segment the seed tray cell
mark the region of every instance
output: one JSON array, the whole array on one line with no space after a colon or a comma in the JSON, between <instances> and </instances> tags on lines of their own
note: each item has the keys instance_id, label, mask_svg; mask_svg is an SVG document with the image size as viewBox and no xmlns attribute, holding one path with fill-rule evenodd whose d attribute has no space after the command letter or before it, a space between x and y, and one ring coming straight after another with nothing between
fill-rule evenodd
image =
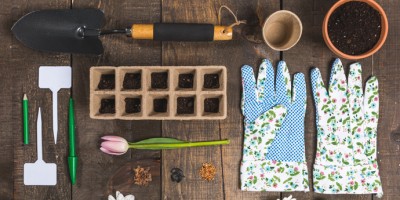
<instances>
[{"instance_id":1,"label":"seed tray cell","mask_svg":"<svg viewBox=\"0 0 400 200\"><path fill-rule=\"evenodd\" d=\"M150 120L214 120L226 118L227 107L226 92L227 74L225 66L122 66L118 67L108 66L95 66L90 69L90 117L94 119Z\"/></svg>"}]
</instances>

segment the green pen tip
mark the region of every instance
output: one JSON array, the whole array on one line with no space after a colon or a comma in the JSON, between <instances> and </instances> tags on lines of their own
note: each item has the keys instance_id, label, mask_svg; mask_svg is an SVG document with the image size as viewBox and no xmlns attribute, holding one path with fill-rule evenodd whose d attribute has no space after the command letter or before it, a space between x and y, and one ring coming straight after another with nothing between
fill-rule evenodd
<instances>
[{"instance_id":1,"label":"green pen tip","mask_svg":"<svg viewBox=\"0 0 400 200\"><path fill-rule=\"evenodd\" d=\"M76 182L76 175L78 162L78 158L76 157L70 157L72 156L68 157L68 161L70 176L71 182L74 186Z\"/></svg>"}]
</instances>

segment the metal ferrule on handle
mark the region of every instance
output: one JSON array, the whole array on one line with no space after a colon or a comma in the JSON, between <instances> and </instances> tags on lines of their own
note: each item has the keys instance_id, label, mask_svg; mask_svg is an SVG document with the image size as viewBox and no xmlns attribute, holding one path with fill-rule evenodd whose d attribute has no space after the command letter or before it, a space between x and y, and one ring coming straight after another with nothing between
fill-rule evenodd
<instances>
[{"instance_id":1,"label":"metal ferrule on handle","mask_svg":"<svg viewBox=\"0 0 400 200\"><path fill-rule=\"evenodd\" d=\"M161 41L204 41L227 40L232 40L232 28L228 26L215 26L211 24L202 24L180 23L156 23L154 24L136 24L132 25L131 32L131 37L134 39L145 39Z\"/></svg>"}]
</instances>

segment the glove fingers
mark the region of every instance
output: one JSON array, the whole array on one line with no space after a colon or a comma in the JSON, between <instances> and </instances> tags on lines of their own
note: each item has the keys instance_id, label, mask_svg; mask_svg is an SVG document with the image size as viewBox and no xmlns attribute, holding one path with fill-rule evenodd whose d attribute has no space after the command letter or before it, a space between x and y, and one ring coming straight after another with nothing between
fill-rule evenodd
<instances>
[{"instance_id":1,"label":"glove fingers","mask_svg":"<svg viewBox=\"0 0 400 200\"><path fill-rule=\"evenodd\" d=\"M364 132L362 125L364 122L363 102L362 81L362 69L360 63L355 63L350 65L350 69L348 79L348 92L349 108L350 110L349 115L350 125L351 129L350 129L352 137L352 141L354 152L353 156L356 164L360 162L365 163L366 159L365 155L363 150L366 144L366 140Z\"/></svg>"},{"instance_id":2,"label":"glove fingers","mask_svg":"<svg viewBox=\"0 0 400 200\"><path fill-rule=\"evenodd\" d=\"M291 101L291 81L289 71L285 62L284 61L280 61L278 65L277 71L276 84L276 93L277 103L279 104L288 105Z\"/></svg>"},{"instance_id":3,"label":"glove fingers","mask_svg":"<svg viewBox=\"0 0 400 200\"><path fill-rule=\"evenodd\" d=\"M306 100L306 87L304 75L302 73L298 73L294 75L293 88L293 98L295 98L294 103L289 106L291 106L290 110L291 114L288 115L285 119L285 124L279 131L269 150L269 152L266 158L269 160L277 160L291 162L303 162L305 157L304 138L304 119Z\"/></svg>"},{"instance_id":4,"label":"glove fingers","mask_svg":"<svg viewBox=\"0 0 400 200\"><path fill-rule=\"evenodd\" d=\"M259 113L254 112L253 109L258 107L257 106L257 98L255 80L254 73L252 67L248 66L249 65L245 65L241 68L242 74L242 86L243 90L242 97L242 109L243 115L247 118L251 118L251 121L255 119L258 115Z\"/></svg>"},{"instance_id":5,"label":"glove fingers","mask_svg":"<svg viewBox=\"0 0 400 200\"><path fill-rule=\"evenodd\" d=\"M348 83L348 98L350 107L352 110L352 112L350 112L351 116L351 121L352 123L356 123L363 120L363 110L361 109L363 105L363 101L362 82L362 69L360 64L359 63L355 63L351 65L350 66L349 78Z\"/></svg>"},{"instance_id":6,"label":"glove fingers","mask_svg":"<svg viewBox=\"0 0 400 200\"><path fill-rule=\"evenodd\" d=\"M358 102L362 100L363 93L362 88L362 69L360 64L359 63L355 63L350 65L350 68L348 80L348 84L350 105L352 105L355 103L360 103ZM353 101L355 100L356 102Z\"/></svg>"},{"instance_id":7,"label":"glove fingers","mask_svg":"<svg viewBox=\"0 0 400 200\"><path fill-rule=\"evenodd\" d=\"M268 59L264 59L260 65L259 70L257 84L257 88L259 97L258 97L261 101L265 102L269 102L269 104L273 104L275 98L274 83L274 71L273 67L271 63Z\"/></svg>"},{"instance_id":8,"label":"glove fingers","mask_svg":"<svg viewBox=\"0 0 400 200\"><path fill-rule=\"evenodd\" d=\"M306 104L306 85L305 78L303 73L296 73L294 76L293 86L292 97L292 102L297 106L305 106ZM305 107L304 108L305 110Z\"/></svg>"},{"instance_id":9,"label":"glove fingers","mask_svg":"<svg viewBox=\"0 0 400 200\"><path fill-rule=\"evenodd\" d=\"M376 160L376 149L377 129L379 114L379 101L378 84L378 79L374 76L367 81L365 93L364 104L364 115L365 131L364 129L366 140L365 150L365 154L368 160Z\"/></svg>"},{"instance_id":10,"label":"glove fingers","mask_svg":"<svg viewBox=\"0 0 400 200\"><path fill-rule=\"evenodd\" d=\"M376 127L378 122L379 114L379 101L378 84L378 80L375 76L371 76L373 77L369 78L366 84L364 101L364 105L363 106L365 115L367 115L367 118L372 120L367 121L375 125L375 129Z\"/></svg>"},{"instance_id":11,"label":"glove fingers","mask_svg":"<svg viewBox=\"0 0 400 200\"><path fill-rule=\"evenodd\" d=\"M334 61L334 62L332 67L330 80L329 85L329 96L333 103L337 103L334 101L341 100L342 98L346 98L347 94L346 93L347 87L347 83L345 74L344 69L342 63L339 58Z\"/></svg>"},{"instance_id":12,"label":"glove fingers","mask_svg":"<svg viewBox=\"0 0 400 200\"><path fill-rule=\"evenodd\" d=\"M316 103L316 108L318 113L322 113L323 112L324 104L325 106L327 102L329 97L325 86L320 72L318 68L313 68L311 71L311 81L314 99L315 105Z\"/></svg>"}]
</instances>

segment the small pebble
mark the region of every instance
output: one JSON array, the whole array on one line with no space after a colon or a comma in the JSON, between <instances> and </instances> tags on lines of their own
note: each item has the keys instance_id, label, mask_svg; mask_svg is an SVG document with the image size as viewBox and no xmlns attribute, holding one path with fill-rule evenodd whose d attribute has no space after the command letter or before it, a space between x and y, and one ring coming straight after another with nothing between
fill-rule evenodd
<instances>
[{"instance_id":1,"label":"small pebble","mask_svg":"<svg viewBox=\"0 0 400 200\"><path fill-rule=\"evenodd\" d=\"M177 168L173 168L172 170L171 168L171 179L173 182L177 182L178 183L182 181L185 176L183 175L183 171L181 169Z\"/></svg>"}]
</instances>

